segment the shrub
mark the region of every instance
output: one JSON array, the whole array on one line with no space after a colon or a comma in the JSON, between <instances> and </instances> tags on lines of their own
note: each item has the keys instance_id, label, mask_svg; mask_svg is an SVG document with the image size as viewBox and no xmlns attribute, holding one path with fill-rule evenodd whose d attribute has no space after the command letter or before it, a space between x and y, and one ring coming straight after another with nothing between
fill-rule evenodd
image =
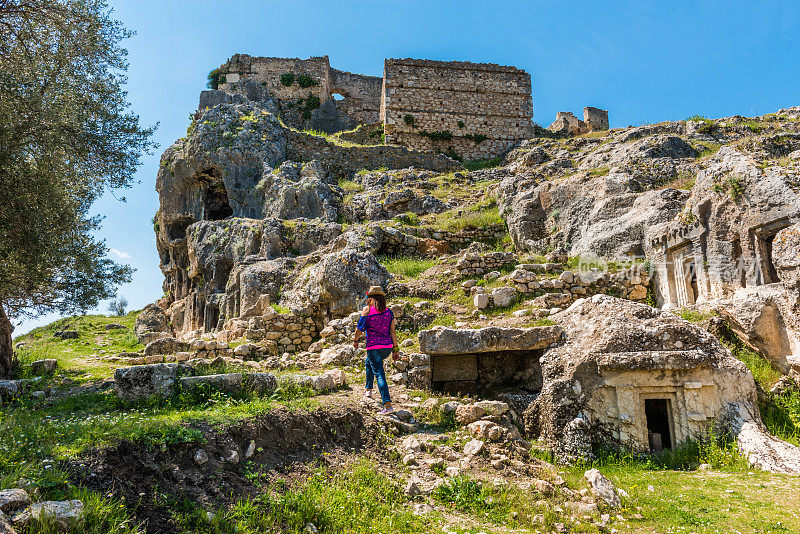
<instances>
[{"instance_id":1,"label":"shrub","mask_svg":"<svg viewBox=\"0 0 800 534\"><path fill-rule=\"evenodd\" d=\"M609 167L602 167L590 170L587 174L587 176L594 177L607 175L609 172Z\"/></svg>"},{"instance_id":2,"label":"shrub","mask_svg":"<svg viewBox=\"0 0 800 534\"><path fill-rule=\"evenodd\" d=\"M302 74L297 77L297 81L298 85L302 88L308 88L319 84L309 75Z\"/></svg>"},{"instance_id":3,"label":"shrub","mask_svg":"<svg viewBox=\"0 0 800 534\"><path fill-rule=\"evenodd\" d=\"M224 83L225 78L225 74L223 73L221 68L216 68L209 73L207 78L208 80L207 87L214 90L218 89L219 84Z\"/></svg>"},{"instance_id":4,"label":"shrub","mask_svg":"<svg viewBox=\"0 0 800 534\"><path fill-rule=\"evenodd\" d=\"M459 120L457 123L459 129L464 129L465 127L465 123L463 121Z\"/></svg>"},{"instance_id":5,"label":"shrub","mask_svg":"<svg viewBox=\"0 0 800 534\"><path fill-rule=\"evenodd\" d=\"M411 256L383 256L376 259L391 273L401 275L408 278L413 278L437 264L437 260L430 258Z\"/></svg>"},{"instance_id":6,"label":"shrub","mask_svg":"<svg viewBox=\"0 0 800 534\"><path fill-rule=\"evenodd\" d=\"M464 163L464 166L467 170L472 171L496 167L502 164L502 157L496 157L494 158L484 159L469 161Z\"/></svg>"},{"instance_id":7,"label":"shrub","mask_svg":"<svg viewBox=\"0 0 800 534\"><path fill-rule=\"evenodd\" d=\"M294 82L296 76L292 73L285 73L280 76L280 80L281 84L287 87L291 86Z\"/></svg>"},{"instance_id":8,"label":"shrub","mask_svg":"<svg viewBox=\"0 0 800 534\"><path fill-rule=\"evenodd\" d=\"M471 140L477 144L478 144L487 139L489 137L483 134L466 134L464 137Z\"/></svg>"},{"instance_id":9,"label":"shrub","mask_svg":"<svg viewBox=\"0 0 800 534\"><path fill-rule=\"evenodd\" d=\"M406 124L413 127L415 123L415 120L413 116L409 114L406 114L403 119L405 123Z\"/></svg>"},{"instance_id":10,"label":"shrub","mask_svg":"<svg viewBox=\"0 0 800 534\"><path fill-rule=\"evenodd\" d=\"M449 130L429 132L425 130L423 130L418 133L423 137L427 137L434 141L448 141L452 139L453 135Z\"/></svg>"}]
</instances>

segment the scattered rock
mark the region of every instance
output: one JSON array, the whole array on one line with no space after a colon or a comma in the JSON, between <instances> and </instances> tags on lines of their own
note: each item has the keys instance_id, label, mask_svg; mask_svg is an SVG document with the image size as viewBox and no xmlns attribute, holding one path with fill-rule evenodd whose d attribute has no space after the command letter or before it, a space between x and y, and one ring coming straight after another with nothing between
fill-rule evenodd
<instances>
[{"instance_id":1,"label":"scattered rock","mask_svg":"<svg viewBox=\"0 0 800 534\"><path fill-rule=\"evenodd\" d=\"M467 428L470 434L479 439L483 440L496 441L500 439L502 435L502 431L500 426L493 422L484 420L480 420L469 424Z\"/></svg>"},{"instance_id":2,"label":"scattered rock","mask_svg":"<svg viewBox=\"0 0 800 534\"><path fill-rule=\"evenodd\" d=\"M480 454L484 451L485 447L485 442L477 439L473 439L468 442L464 445L462 450L465 455L476 456Z\"/></svg>"},{"instance_id":3,"label":"scattered rock","mask_svg":"<svg viewBox=\"0 0 800 534\"><path fill-rule=\"evenodd\" d=\"M79 500L72 500L68 501L46 501L33 504L24 511L13 518L13 522L17 525L25 526L33 520L41 520L44 516L52 517L62 530L66 530L71 525L78 521L83 516L84 508L83 502Z\"/></svg>"},{"instance_id":4,"label":"scattered rock","mask_svg":"<svg viewBox=\"0 0 800 534\"><path fill-rule=\"evenodd\" d=\"M194 454L193 459L196 464L200 466L204 465L209 459L207 453L202 449L198 449Z\"/></svg>"},{"instance_id":5,"label":"scattered rock","mask_svg":"<svg viewBox=\"0 0 800 534\"><path fill-rule=\"evenodd\" d=\"M15 488L17 489L10 489L0 490L0 511L5 512L10 512L26 506L30 501L28 494L24 489Z\"/></svg>"},{"instance_id":6,"label":"scattered rock","mask_svg":"<svg viewBox=\"0 0 800 534\"><path fill-rule=\"evenodd\" d=\"M46 359L42 360L38 360L31 363L30 370L32 375L38 376L45 375L49 375L54 373L58 367L58 362L54 359Z\"/></svg>"},{"instance_id":7,"label":"scattered rock","mask_svg":"<svg viewBox=\"0 0 800 534\"><path fill-rule=\"evenodd\" d=\"M589 484L593 494L604 501L610 506L614 508L621 508L621 502L613 483L596 469L590 469L585 472L584 476Z\"/></svg>"}]
</instances>

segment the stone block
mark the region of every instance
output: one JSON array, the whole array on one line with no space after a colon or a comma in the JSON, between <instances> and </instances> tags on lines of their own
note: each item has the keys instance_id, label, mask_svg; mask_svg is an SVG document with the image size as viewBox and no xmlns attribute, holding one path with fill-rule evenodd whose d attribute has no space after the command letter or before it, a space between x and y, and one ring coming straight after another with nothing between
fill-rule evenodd
<instances>
[{"instance_id":1,"label":"stone block","mask_svg":"<svg viewBox=\"0 0 800 534\"><path fill-rule=\"evenodd\" d=\"M469 380L476 380L478 375L477 364L477 355L473 354L458 354L454 355L437 355L431 358L432 378L432 382L439 382Z\"/></svg>"}]
</instances>

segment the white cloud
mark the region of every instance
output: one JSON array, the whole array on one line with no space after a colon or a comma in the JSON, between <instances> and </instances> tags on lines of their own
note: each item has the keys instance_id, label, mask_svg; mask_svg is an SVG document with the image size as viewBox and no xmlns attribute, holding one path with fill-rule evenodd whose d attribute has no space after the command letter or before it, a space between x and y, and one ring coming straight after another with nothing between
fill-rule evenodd
<instances>
[{"instance_id":1,"label":"white cloud","mask_svg":"<svg viewBox=\"0 0 800 534\"><path fill-rule=\"evenodd\" d=\"M111 248L109 252L120 259L132 259L132 257L129 253L112 248Z\"/></svg>"}]
</instances>

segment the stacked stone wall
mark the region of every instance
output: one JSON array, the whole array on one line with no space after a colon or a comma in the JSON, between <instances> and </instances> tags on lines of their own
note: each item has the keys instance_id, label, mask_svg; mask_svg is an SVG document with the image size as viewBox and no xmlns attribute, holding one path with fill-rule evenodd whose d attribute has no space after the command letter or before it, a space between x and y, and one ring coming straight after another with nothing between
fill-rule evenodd
<instances>
[{"instance_id":1,"label":"stacked stone wall","mask_svg":"<svg viewBox=\"0 0 800 534\"><path fill-rule=\"evenodd\" d=\"M490 64L402 59L387 59L385 63L381 105L381 118L384 123L387 142L400 144L420 150L454 151L467 160L497 156L510 148L516 141L532 137L532 121L531 75L519 69ZM450 138L442 138L441 132L449 132Z\"/></svg>"},{"instance_id":2,"label":"stacked stone wall","mask_svg":"<svg viewBox=\"0 0 800 534\"><path fill-rule=\"evenodd\" d=\"M415 151L402 146L375 145L371 146L343 146L334 144L321 137L289 129L287 133L287 159L300 162L319 160L331 170L347 174L364 169L372 170L384 167L391 169L398 169L412 167L440 172L447 172L464 169L460 163L443 155Z\"/></svg>"},{"instance_id":3,"label":"stacked stone wall","mask_svg":"<svg viewBox=\"0 0 800 534\"><path fill-rule=\"evenodd\" d=\"M225 81L218 88L227 91L232 91L232 84L237 84L249 80L254 80L265 86L271 95L287 102L314 95L324 102L330 98L330 68L328 56L310 58L306 60L295 58L255 57L247 55L236 54L225 64L220 67L225 75ZM309 75L317 84L307 88L300 87L298 80L299 75ZM294 80L290 86L286 86L280 81L283 74L293 74Z\"/></svg>"}]
</instances>

